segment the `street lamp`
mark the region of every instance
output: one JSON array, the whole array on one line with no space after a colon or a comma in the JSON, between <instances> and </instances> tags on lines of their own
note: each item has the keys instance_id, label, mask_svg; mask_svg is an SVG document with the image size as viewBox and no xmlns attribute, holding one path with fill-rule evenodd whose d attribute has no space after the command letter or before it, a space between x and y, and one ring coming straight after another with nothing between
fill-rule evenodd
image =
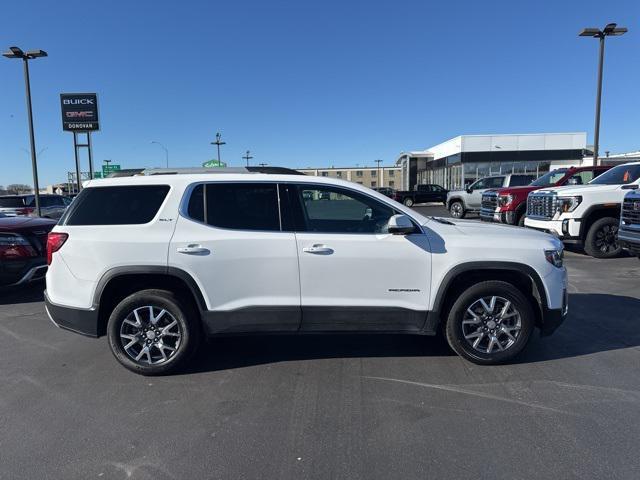
<instances>
[{"instance_id":1,"label":"street lamp","mask_svg":"<svg viewBox=\"0 0 640 480\"><path fill-rule=\"evenodd\" d=\"M219 165L220 163L220 146L226 144L226 142L221 141L221 135L218 131L216 134L216 140L215 142L211 142L212 145L217 145L217 153L218 157L217 157Z\"/></svg>"},{"instance_id":2,"label":"street lamp","mask_svg":"<svg viewBox=\"0 0 640 480\"><path fill-rule=\"evenodd\" d=\"M600 118L603 66L604 56L605 37L610 36L620 36L629 31L624 27L619 27L614 23L610 23L601 30L597 28L584 28L579 34L579 36L597 38L599 39L599 59L597 85L596 108L595 117L594 140L594 148L593 165L596 166L598 161L599 138Z\"/></svg>"},{"instance_id":3,"label":"street lamp","mask_svg":"<svg viewBox=\"0 0 640 480\"><path fill-rule=\"evenodd\" d=\"M250 156L250 152L248 149L246 152L246 155L242 157L242 158L246 160L246 165L248 168L249 164L249 160L255 158L252 156Z\"/></svg>"},{"instance_id":4,"label":"street lamp","mask_svg":"<svg viewBox=\"0 0 640 480\"><path fill-rule=\"evenodd\" d=\"M46 52L42 50L34 50L26 52L17 47L13 46L6 52L2 55L11 59L23 59L28 116L30 139L31 155L33 176L35 200L35 208L37 216L41 215L38 177L37 168L37 159L33 121L30 82L29 73L28 60L47 56Z\"/></svg>"},{"instance_id":5,"label":"street lamp","mask_svg":"<svg viewBox=\"0 0 640 480\"><path fill-rule=\"evenodd\" d=\"M166 168L169 168L169 155L168 150L164 145L159 142L155 141L151 141L151 144L157 144L162 148L163 148L165 152L166 162Z\"/></svg>"},{"instance_id":6,"label":"street lamp","mask_svg":"<svg viewBox=\"0 0 640 480\"><path fill-rule=\"evenodd\" d=\"M384 161L380 159L378 159L374 161L377 165L377 166L378 186L381 187L383 186L383 183L382 179L380 175L380 163Z\"/></svg>"}]
</instances>

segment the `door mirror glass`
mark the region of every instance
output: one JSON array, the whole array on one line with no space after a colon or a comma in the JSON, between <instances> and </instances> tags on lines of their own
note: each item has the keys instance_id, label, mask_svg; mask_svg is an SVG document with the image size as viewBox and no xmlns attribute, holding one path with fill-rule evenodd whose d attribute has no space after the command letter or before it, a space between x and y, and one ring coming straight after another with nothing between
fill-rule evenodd
<instances>
[{"instance_id":1,"label":"door mirror glass","mask_svg":"<svg viewBox=\"0 0 640 480\"><path fill-rule=\"evenodd\" d=\"M473 188L472 187L468 187L466 190L467 193L471 194L473 192Z\"/></svg>"},{"instance_id":2,"label":"door mirror glass","mask_svg":"<svg viewBox=\"0 0 640 480\"><path fill-rule=\"evenodd\" d=\"M392 234L401 235L412 233L414 230L414 226L412 222L408 216L400 214L391 216L388 223L388 232Z\"/></svg>"}]
</instances>

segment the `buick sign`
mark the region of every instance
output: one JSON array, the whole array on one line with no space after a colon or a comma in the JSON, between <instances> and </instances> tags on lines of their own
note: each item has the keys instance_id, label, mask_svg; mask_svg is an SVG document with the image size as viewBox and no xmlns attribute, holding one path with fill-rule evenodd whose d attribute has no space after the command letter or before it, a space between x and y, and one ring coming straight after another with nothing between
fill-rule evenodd
<instances>
[{"instance_id":1,"label":"buick sign","mask_svg":"<svg viewBox=\"0 0 640 480\"><path fill-rule=\"evenodd\" d=\"M97 96L95 93L77 93L75 94L60 94L61 103L63 130L68 131L72 131L85 132L99 130L99 126Z\"/></svg>"}]
</instances>

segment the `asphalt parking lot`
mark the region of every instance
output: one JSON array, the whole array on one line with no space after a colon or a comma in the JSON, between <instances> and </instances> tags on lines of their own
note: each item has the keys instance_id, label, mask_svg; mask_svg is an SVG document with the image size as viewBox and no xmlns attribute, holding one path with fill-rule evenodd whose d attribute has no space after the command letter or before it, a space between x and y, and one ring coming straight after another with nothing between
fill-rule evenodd
<instances>
[{"instance_id":1,"label":"asphalt parking lot","mask_svg":"<svg viewBox=\"0 0 640 480\"><path fill-rule=\"evenodd\" d=\"M26 290L0 293L0 479L75 478L156 479L212 478L253 479L535 478L539 479L638 478L640 463L637 447L640 430L640 261L632 257L601 261L571 251L565 256L570 275L570 316L551 338L534 338L516 364L493 367L475 366L452 354L440 338L380 335L238 337L213 340L189 372L171 377L147 378L130 373L114 361L104 338L95 340L56 329L46 318L40 284ZM417 207L426 214L445 215L441 207Z\"/></svg>"}]
</instances>

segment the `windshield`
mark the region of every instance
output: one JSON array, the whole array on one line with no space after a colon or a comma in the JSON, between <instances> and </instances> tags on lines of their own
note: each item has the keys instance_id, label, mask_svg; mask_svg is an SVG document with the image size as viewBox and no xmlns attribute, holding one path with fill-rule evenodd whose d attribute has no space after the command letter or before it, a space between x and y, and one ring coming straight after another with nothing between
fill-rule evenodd
<instances>
[{"instance_id":1,"label":"windshield","mask_svg":"<svg viewBox=\"0 0 640 480\"><path fill-rule=\"evenodd\" d=\"M592 180L589 184L612 185L619 185L633 183L640 178L640 164L632 164L628 165L620 165L611 169Z\"/></svg>"},{"instance_id":2,"label":"windshield","mask_svg":"<svg viewBox=\"0 0 640 480\"><path fill-rule=\"evenodd\" d=\"M541 187L554 185L564 177L568 169L558 169L551 171L540 177L536 180L529 185L536 186L541 186Z\"/></svg>"}]
</instances>

